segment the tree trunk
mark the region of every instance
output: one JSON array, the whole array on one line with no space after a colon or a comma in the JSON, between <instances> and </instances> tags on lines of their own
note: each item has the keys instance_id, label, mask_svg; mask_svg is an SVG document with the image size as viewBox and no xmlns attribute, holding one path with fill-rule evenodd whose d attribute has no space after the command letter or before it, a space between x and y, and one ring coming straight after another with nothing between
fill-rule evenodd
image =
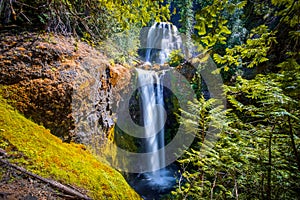
<instances>
[{"instance_id":1,"label":"tree trunk","mask_svg":"<svg viewBox=\"0 0 300 200\"><path fill-rule=\"evenodd\" d=\"M9 167L13 168L25 174L35 178L46 183L50 184L50 185L59 189L63 191L68 194L78 197L81 199L88 200L92 200L92 199L71 188L64 185L60 183L53 180L47 179L40 176L32 173L21 167L10 163L7 161L0 158L0 162L8 166Z\"/></svg>"},{"instance_id":2,"label":"tree trunk","mask_svg":"<svg viewBox=\"0 0 300 200\"><path fill-rule=\"evenodd\" d=\"M271 200L271 180L272 164L272 139L273 131L275 127L274 125L272 129L273 130L269 133L270 135L269 134L268 149L268 162L267 179L267 200Z\"/></svg>"}]
</instances>

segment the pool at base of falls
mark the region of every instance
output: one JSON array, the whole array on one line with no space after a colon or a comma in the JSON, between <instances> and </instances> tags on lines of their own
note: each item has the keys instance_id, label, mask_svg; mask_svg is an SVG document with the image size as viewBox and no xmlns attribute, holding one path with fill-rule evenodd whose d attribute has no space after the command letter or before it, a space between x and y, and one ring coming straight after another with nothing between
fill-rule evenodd
<instances>
[{"instance_id":1,"label":"pool at base of falls","mask_svg":"<svg viewBox=\"0 0 300 200\"><path fill-rule=\"evenodd\" d=\"M144 200L157 200L161 199L162 196L169 193L173 190L176 185L176 179L177 181L179 175L178 171L178 167L174 164L171 164L171 165L163 169L152 172L148 172L137 174L129 174L128 177L128 181L130 185L134 188L137 193L139 193Z\"/></svg>"}]
</instances>

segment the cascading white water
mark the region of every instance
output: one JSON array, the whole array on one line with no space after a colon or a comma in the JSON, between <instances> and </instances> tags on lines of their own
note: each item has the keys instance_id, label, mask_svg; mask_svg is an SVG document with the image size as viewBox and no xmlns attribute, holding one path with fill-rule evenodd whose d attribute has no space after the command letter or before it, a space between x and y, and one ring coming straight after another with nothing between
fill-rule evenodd
<instances>
[{"instance_id":1,"label":"cascading white water","mask_svg":"<svg viewBox=\"0 0 300 200\"><path fill-rule=\"evenodd\" d=\"M143 85L143 83L150 83L140 88L141 101L143 113L143 118L144 126L147 126L144 133L147 139L146 142L146 152L155 152L162 148L161 152L157 154L153 154L148 162L148 169L152 169L151 171L165 167L165 152L163 151L164 143L164 128L165 116L163 94L163 85L161 81L163 74L159 75L156 71L150 71L139 69L137 69L138 75L138 80L140 85Z\"/></svg>"},{"instance_id":2,"label":"cascading white water","mask_svg":"<svg viewBox=\"0 0 300 200\"><path fill-rule=\"evenodd\" d=\"M174 184L176 179L170 171L166 169L165 158L166 157L164 149L165 145L164 141L165 137L164 125L166 117L166 112L164 108L164 77L165 71L160 71L137 69L138 79L139 85L141 86L139 89L142 113L143 114L142 118L144 123L145 131L145 148L146 152L152 153L152 154L149 160L145 160L148 166L149 172L143 174L147 181L147 185L151 185L151 188L156 188L157 191L163 191L169 189ZM161 22L159 23L155 23L148 31L145 56L146 63L151 65L151 63L164 64L167 60L170 53L174 50L182 48L182 40L176 27L170 23L166 22Z\"/></svg>"},{"instance_id":3,"label":"cascading white water","mask_svg":"<svg viewBox=\"0 0 300 200\"><path fill-rule=\"evenodd\" d=\"M141 68L137 68L139 101L141 117L144 129L142 135L144 135L145 153L150 153L145 156L146 172L135 175L134 176L130 183L143 198L148 200L158 199L160 195L170 191L176 183L176 166L166 166L166 157L164 147L165 149L165 125L167 118L167 110L164 109L173 104L169 101L167 105L164 105L164 96L171 95L167 91L164 95L164 84L169 85L169 81L170 75L165 65L161 71L155 66L155 70L151 70L147 65L156 64L162 65L167 61L168 57L173 50L182 49L182 40L176 27L170 23L166 22L159 22L161 23L156 23L148 29L146 45L145 58L144 57L146 65L142 65Z\"/></svg>"},{"instance_id":4,"label":"cascading white water","mask_svg":"<svg viewBox=\"0 0 300 200\"><path fill-rule=\"evenodd\" d=\"M164 138L165 140L164 125L166 117L166 112L164 108L164 96L163 79L165 71L161 71L159 72L140 69L136 69L138 74L138 79L139 85L143 85L139 89L141 103L141 107L143 115L142 117L144 122L145 132L144 134L146 139L145 144L145 151L153 153L149 160L146 160L150 172L145 173L144 176L148 179L148 184L162 191L170 187L175 180L172 174L170 174L168 170L165 169L165 154L164 147L165 145Z\"/></svg>"},{"instance_id":5,"label":"cascading white water","mask_svg":"<svg viewBox=\"0 0 300 200\"><path fill-rule=\"evenodd\" d=\"M182 40L177 29L177 27L167 22L156 22L155 24L151 26L148 32L146 46L146 52L145 59L146 63L150 63L154 62L160 64L164 64L167 59L169 55L173 50L180 49L182 48Z\"/></svg>"}]
</instances>

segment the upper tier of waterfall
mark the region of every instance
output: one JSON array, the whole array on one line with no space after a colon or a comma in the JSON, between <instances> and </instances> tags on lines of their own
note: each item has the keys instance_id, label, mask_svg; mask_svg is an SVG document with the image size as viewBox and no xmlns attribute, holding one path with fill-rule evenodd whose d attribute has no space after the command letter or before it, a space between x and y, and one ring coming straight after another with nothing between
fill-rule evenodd
<instances>
[{"instance_id":1,"label":"upper tier of waterfall","mask_svg":"<svg viewBox=\"0 0 300 200\"><path fill-rule=\"evenodd\" d=\"M173 50L177 50L182 48L182 40L178 31L177 27L172 24L168 22L155 22L150 28L147 35L145 58L145 62L149 64L154 63L162 64L166 62L168 57Z\"/></svg>"}]
</instances>

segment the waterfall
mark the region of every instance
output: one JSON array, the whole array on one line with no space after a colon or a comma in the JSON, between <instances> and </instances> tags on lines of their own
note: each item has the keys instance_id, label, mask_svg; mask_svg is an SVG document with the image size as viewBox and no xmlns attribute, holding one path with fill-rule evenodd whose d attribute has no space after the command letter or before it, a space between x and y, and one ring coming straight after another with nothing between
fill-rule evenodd
<instances>
[{"instance_id":1,"label":"waterfall","mask_svg":"<svg viewBox=\"0 0 300 200\"><path fill-rule=\"evenodd\" d=\"M145 127L144 131L145 141L145 153L152 153L149 159L145 160L149 172L143 173L142 175L147 181L146 185L150 185L152 189L156 188L155 191L164 191L170 189L175 184L176 180L173 172L166 168L167 167L165 161L166 156L164 151L165 145L165 133L164 126L167 116L164 103L164 77L169 69L164 68L164 70L146 70L137 68L138 82L139 85L140 105L142 115L141 118ZM170 23L166 22L158 22L149 28L147 36L145 56L145 62L150 65L153 63L162 65L166 62L170 54L173 50L182 49L182 40L176 27ZM142 180L143 184L145 184L144 179Z\"/></svg>"},{"instance_id":2,"label":"waterfall","mask_svg":"<svg viewBox=\"0 0 300 200\"><path fill-rule=\"evenodd\" d=\"M164 143L164 128L165 116L163 92L163 86L162 81L163 73L159 75L158 72L139 69L137 69L138 75L138 80L140 85L143 85L144 82L149 83L149 84L142 86L139 90L141 97L141 107L143 111L143 120L144 126L148 126L147 127L144 134L146 138L145 146L146 152L155 152L162 148L162 150L160 153L152 155L150 160L148 162L148 169L151 169L151 171L165 167L165 152L163 151Z\"/></svg>"},{"instance_id":3,"label":"waterfall","mask_svg":"<svg viewBox=\"0 0 300 200\"><path fill-rule=\"evenodd\" d=\"M172 25L171 23L165 22L156 22L155 24L151 26L148 32L146 45L146 49L145 62L149 64L153 62L160 64L164 64L166 61L169 55L173 50L180 49L182 48L182 41L176 26Z\"/></svg>"},{"instance_id":4,"label":"waterfall","mask_svg":"<svg viewBox=\"0 0 300 200\"><path fill-rule=\"evenodd\" d=\"M163 83L164 79L165 71L161 71L159 72L140 69L136 69L138 76L138 82L141 87L139 87L140 101L140 105L142 112L142 120L145 128L143 134L146 138L145 143L145 148L146 152L153 153L149 160L144 160L148 166L149 172L142 174L148 180L147 184L159 191L163 191L171 186L175 183L175 179L173 175L166 169L165 158L166 157L164 149L165 145L165 138L164 125L166 118L166 112L164 106L164 88Z\"/></svg>"},{"instance_id":5,"label":"waterfall","mask_svg":"<svg viewBox=\"0 0 300 200\"><path fill-rule=\"evenodd\" d=\"M145 64L136 69L137 75L137 88L138 95L134 97L137 98L137 104L140 108L138 114L133 116L138 116L139 123L143 125L143 129L139 130L140 134L144 136L141 144L144 145L140 148L146 155L143 161L146 166L144 172L137 174L133 174L132 178L129 182L144 199L148 200L159 199L160 195L171 191L172 187L176 184L176 179L177 167L172 164L168 163L169 166L166 166L166 160L167 156L165 152L165 135L169 130L164 129L170 125L166 123L168 119L167 115L168 111L167 108L171 108L173 102L169 101L170 90L168 86L170 86L170 81L171 69L166 66L165 63L173 50L182 49L182 40L176 27L170 23L166 22L155 23L155 24L149 28L147 34L146 41L142 41L145 48L144 55ZM164 99L167 97L168 101Z\"/></svg>"},{"instance_id":6,"label":"waterfall","mask_svg":"<svg viewBox=\"0 0 300 200\"><path fill-rule=\"evenodd\" d=\"M163 82L164 71L159 72L148 70L137 69L138 75L138 79L140 86L144 82L151 83L139 89L141 94L144 125L149 123L153 126L147 127L145 135L147 137L146 144L146 152L155 152L161 149L160 153L153 155L148 163L151 167L148 169L160 169L166 167L165 165L164 138L164 127L156 134L157 127L163 127L165 122L164 117L165 111L163 107L164 105ZM148 31L146 45L145 62L148 64L154 63L163 64L167 61L168 57L173 50L182 49L182 41L176 26L168 22L157 22L152 25ZM160 179L162 170L160 172L156 172L155 176ZM156 106L160 104L160 108ZM153 134L157 135L152 136Z\"/></svg>"}]
</instances>

